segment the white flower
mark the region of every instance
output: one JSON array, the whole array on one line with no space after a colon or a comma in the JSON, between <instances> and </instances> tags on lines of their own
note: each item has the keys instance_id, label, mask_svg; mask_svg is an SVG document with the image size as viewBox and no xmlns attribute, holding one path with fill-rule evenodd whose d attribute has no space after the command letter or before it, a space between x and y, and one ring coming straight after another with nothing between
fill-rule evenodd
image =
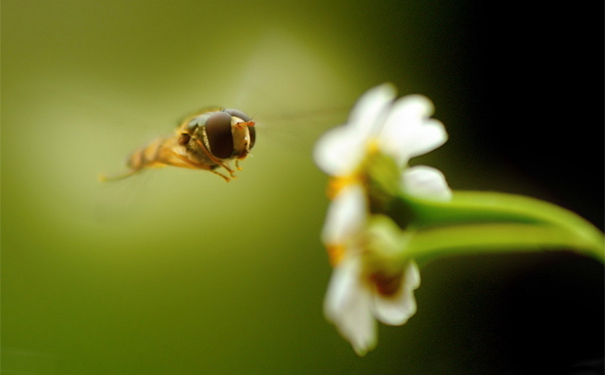
<instances>
[{"instance_id":1,"label":"white flower","mask_svg":"<svg viewBox=\"0 0 605 375\"><path fill-rule=\"evenodd\" d=\"M326 319L334 323L339 331L352 345L357 354L362 355L375 347L377 339L377 332L376 319L387 325L403 325L416 311L416 304L413 292L420 284L420 276L416 264L411 260L407 265L396 282L400 286L391 293L387 294L381 293L380 288L370 276L364 274L361 254L347 253L334 270L324 302L324 312Z\"/></svg>"},{"instance_id":2,"label":"white flower","mask_svg":"<svg viewBox=\"0 0 605 375\"><path fill-rule=\"evenodd\" d=\"M374 348L377 340L377 331L376 320L388 325L403 325L416 311L416 304L413 292L420 284L420 276L416 264L410 260L402 271L395 275L383 275L379 273L368 274L363 267L364 253L363 242L360 237L366 227L368 217L366 196L360 184L349 184L337 195L330 205L322 234L322 239L328 250L334 269L324 301L324 313L327 320L335 324L341 335L351 343L357 354L362 355ZM424 171L413 167L408 179L413 186L417 186L417 176L419 181L428 180L437 170ZM443 179L443 184L436 196L439 200L449 192L449 188ZM408 191L410 195L417 195L413 187ZM435 193L440 189L434 188Z\"/></svg>"},{"instance_id":3,"label":"white flower","mask_svg":"<svg viewBox=\"0 0 605 375\"><path fill-rule=\"evenodd\" d=\"M363 159L370 145L375 142L380 151L393 157L398 163L400 167L406 166L410 158L424 154L442 145L447 139L447 134L442 124L437 120L429 118L434 110L432 103L426 97L419 95L410 95L393 102L395 95L395 88L390 84L383 84L368 91L360 99L352 111L348 123L330 130L319 139L314 150L314 158L317 165L326 173L335 177L341 177L348 176L353 173Z\"/></svg>"},{"instance_id":4,"label":"white flower","mask_svg":"<svg viewBox=\"0 0 605 375\"><path fill-rule=\"evenodd\" d=\"M376 320L389 325L402 325L416 312L416 304L413 293L420 283L419 271L415 263L410 261L397 273L368 272L364 267L364 247L360 237L366 228L369 214L367 193L362 181L355 177L369 148L375 147L381 152L394 158L400 167L406 167L410 158L426 153L442 145L448 139L442 123L428 117L434 112L430 100L418 95L408 96L394 102L395 90L391 84L384 84L368 91L358 102L352 112L348 124L330 130L319 140L314 153L315 162L326 173L345 183L338 191L329 207L322 234L322 240L328 250L334 269L324 303L324 312L327 319L335 324L340 333L350 342L357 353L362 355L375 346L377 338ZM451 192L441 172L431 167L419 166L403 169L399 186L405 194L425 199L446 200L451 199Z\"/></svg>"}]
</instances>

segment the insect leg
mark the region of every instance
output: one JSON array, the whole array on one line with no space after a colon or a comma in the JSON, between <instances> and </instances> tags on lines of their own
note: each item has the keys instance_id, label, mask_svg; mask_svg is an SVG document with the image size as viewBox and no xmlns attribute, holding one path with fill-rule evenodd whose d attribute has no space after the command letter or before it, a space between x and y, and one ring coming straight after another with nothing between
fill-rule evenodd
<instances>
[{"instance_id":1,"label":"insect leg","mask_svg":"<svg viewBox=\"0 0 605 375\"><path fill-rule=\"evenodd\" d=\"M186 157L175 152L172 152L173 156L175 156L188 165L193 168L199 169L203 169L213 173L221 177L227 182L228 182L232 179L227 176L217 171L216 171L209 167L201 164L196 163L187 158ZM231 177L236 177L232 175Z\"/></svg>"},{"instance_id":2,"label":"insect leg","mask_svg":"<svg viewBox=\"0 0 605 375\"><path fill-rule=\"evenodd\" d=\"M234 176L234 171L231 169L224 163L211 154L209 151L199 139L195 139L196 144L201 148L207 157L215 163L227 170L232 178L236 178L235 174Z\"/></svg>"}]
</instances>

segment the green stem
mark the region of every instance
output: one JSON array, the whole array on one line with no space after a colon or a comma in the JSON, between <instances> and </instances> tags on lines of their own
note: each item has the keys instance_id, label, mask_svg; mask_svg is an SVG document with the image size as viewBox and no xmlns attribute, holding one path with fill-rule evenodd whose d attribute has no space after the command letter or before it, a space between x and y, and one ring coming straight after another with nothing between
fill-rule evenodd
<instances>
[{"instance_id":1,"label":"green stem","mask_svg":"<svg viewBox=\"0 0 605 375\"><path fill-rule=\"evenodd\" d=\"M414 234L406 253L412 252L424 255L447 251L465 252L514 251L534 251L544 249L562 248L580 251L604 261L605 248L603 233L587 221L576 214L553 204L529 197L493 192L454 192L453 199L448 202L436 202L402 195L397 203L405 208L405 214L410 215L413 226L409 228Z\"/></svg>"},{"instance_id":2,"label":"green stem","mask_svg":"<svg viewBox=\"0 0 605 375\"><path fill-rule=\"evenodd\" d=\"M597 248L593 242L574 233L554 226L538 224L533 225L513 223L507 224L484 224L456 225L417 231L412 233L403 253L408 258L413 258L422 263L439 256L445 255L478 254L512 252L531 252L549 250L564 250L573 249L591 256L603 262L603 247Z\"/></svg>"}]
</instances>

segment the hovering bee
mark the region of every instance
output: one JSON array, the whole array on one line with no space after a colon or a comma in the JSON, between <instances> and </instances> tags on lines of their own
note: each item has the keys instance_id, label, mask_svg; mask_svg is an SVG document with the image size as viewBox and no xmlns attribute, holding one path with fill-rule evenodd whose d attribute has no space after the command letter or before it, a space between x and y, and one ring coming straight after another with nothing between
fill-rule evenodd
<instances>
[{"instance_id":1,"label":"hovering bee","mask_svg":"<svg viewBox=\"0 0 605 375\"><path fill-rule=\"evenodd\" d=\"M130 170L125 173L114 177L99 176L102 181L111 180L117 180L131 176L147 168L154 168L168 166L207 170L221 177L227 182L236 177L233 170L226 164L231 160L235 160L235 168L241 171L238 162L246 158L255 143L255 124L248 115L236 109L209 108L186 118L178 127L174 136L156 140L144 147L139 149L132 154L127 161L127 166ZM229 176L217 171L220 166L228 172Z\"/></svg>"}]
</instances>

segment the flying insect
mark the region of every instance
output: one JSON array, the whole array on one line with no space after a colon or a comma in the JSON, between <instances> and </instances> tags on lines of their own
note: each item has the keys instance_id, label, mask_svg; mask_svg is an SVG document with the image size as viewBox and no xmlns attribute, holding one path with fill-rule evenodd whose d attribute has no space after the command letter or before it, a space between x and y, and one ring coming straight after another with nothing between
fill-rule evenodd
<instances>
[{"instance_id":1,"label":"flying insect","mask_svg":"<svg viewBox=\"0 0 605 375\"><path fill-rule=\"evenodd\" d=\"M127 160L128 171L120 175L107 177L101 174L100 180L105 181L119 180L136 174L145 169L172 166L184 168L205 170L214 173L228 182L236 177L233 169L227 164L234 159L235 169L240 170L239 162L248 156L255 143L256 137L255 124L249 116L240 110L219 108L206 109L188 117L180 123L173 136L158 139L135 151ZM221 173L218 168L223 168L228 174Z\"/></svg>"}]
</instances>

